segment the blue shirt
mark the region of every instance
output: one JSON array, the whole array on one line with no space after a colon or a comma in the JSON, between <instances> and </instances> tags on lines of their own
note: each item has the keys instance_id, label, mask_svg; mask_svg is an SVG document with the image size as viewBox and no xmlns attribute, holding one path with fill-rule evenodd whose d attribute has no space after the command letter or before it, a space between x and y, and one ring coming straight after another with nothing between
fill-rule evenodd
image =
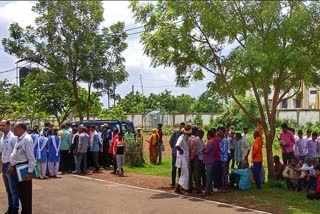
<instances>
[{"instance_id":1,"label":"blue shirt","mask_svg":"<svg viewBox=\"0 0 320 214\"><path fill-rule=\"evenodd\" d=\"M169 141L170 146L172 150L172 154L175 155L176 155L176 144L178 139L181 135L181 132L179 131L175 131L172 135Z\"/></svg>"},{"instance_id":2,"label":"blue shirt","mask_svg":"<svg viewBox=\"0 0 320 214\"><path fill-rule=\"evenodd\" d=\"M249 189L251 188L251 176L250 169L248 168L244 168L246 169L232 169L232 171L231 172L235 174L240 175L240 178L238 186L240 187L238 188L242 190Z\"/></svg>"},{"instance_id":3,"label":"blue shirt","mask_svg":"<svg viewBox=\"0 0 320 214\"><path fill-rule=\"evenodd\" d=\"M100 139L99 134L95 131L93 134L93 141L90 151L93 152L99 152L99 146L101 142Z\"/></svg>"},{"instance_id":4,"label":"blue shirt","mask_svg":"<svg viewBox=\"0 0 320 214\"><path fill-rule=\"evenodd\" d=\"M219 145L220 147L220 161L228 161L229 156L228 153L228 142L227 138L223 138L223 140L222 138Z\"/></svg>"}]
</instances>

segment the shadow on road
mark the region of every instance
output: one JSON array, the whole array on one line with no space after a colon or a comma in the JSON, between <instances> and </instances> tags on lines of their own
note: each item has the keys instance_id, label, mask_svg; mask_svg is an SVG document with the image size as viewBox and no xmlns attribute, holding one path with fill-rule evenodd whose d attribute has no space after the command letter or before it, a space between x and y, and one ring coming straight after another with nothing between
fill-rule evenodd
<instances>
[{"instance_id":1,"label":"shadow on road","mask_svg":"<svg viewBox=\"0 0 320 214\"><path fill-rule=\"evenodd\" d=\"M241 212L246 213L251 212L251 210L243 208L237 208L236 210L237 212ZM224 204L219 204L218 207L220 207L234 209L234 207L230 205Z\"/></svg>"},{"instance_id":2,"label":"shadow on road","mask_svg":"<svg viewBox=\"0 0 320 214\"><path fill-rule=\"evenodd\" d=\"M168 193L158 193L160 194L156 194L152 196L151 195L151 199L164 199L173 198L177 198L180 196Z\"/></svg>"}]
</instances>

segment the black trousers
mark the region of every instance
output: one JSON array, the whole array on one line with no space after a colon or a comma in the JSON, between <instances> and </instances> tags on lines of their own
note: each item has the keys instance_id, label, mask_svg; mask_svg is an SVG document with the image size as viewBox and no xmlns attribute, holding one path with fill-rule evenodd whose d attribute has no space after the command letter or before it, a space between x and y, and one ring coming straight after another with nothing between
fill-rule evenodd
<instances>
[{"instance_id":1,"label":"black trousers","mask_svg":"<svg viewBox=\"0 0 320 214\"><path fill-rule=\"evenodd\" d=\"M113 159L112 154L111 154L108 152L110 147L109 144L109 142L105 143L103 146L103 150L102 165L103 167L107 168L111 167L109 166L112 165L112 161Z\"/></svg>"},{"instance_id":2,"label":"black trousers","mask_svg":"<svg viewBox=\"0 0 320 214\"><path fill-rule=\"evenodd\" d=\"M67 172L67 171L71 170L71 157L68 150L60 150L60 161L59 170L63 173Z\"/></svg>"},{"instance_id":3,"label":"black trousers","mask_svg":"<svg viewBox=\"0 0 320 214\"><path fill-rule=\"evenodd\" d=\"M32 214L32 180L30 181L26 181L18 182L18 179L17 181L17 185L19 196L19 198L21 203L22 209L21 214Z\"/></svg>"},{"instance_id":4,"label":"black trousers","mask_svg":"<svg viewBox=\"0 0 320 214\"><path fill-rule=\"evenodd\" d=\"M171 181L172 179L171 183L174 187L176 183L177 168L176 165L176 155L174 154L172 154L172 164L171 177ZM181 173L181 168L178 168L178 178L180 177Z\"/></svg>"},{"instance_id":5,"label":"black trousers","mask_svg":"<svg viewBox=\"0 0 320 214\"><path fill-rule=\"evenodd\" d=\"M223 186L222 177L223 174L221 166L221 161L215 161L214 164L214 170L212 171L216 172L214 174L214 187L217 188L221 187Z\"/></svg>"},{"instance_id":6,"label":"black trousers","mask_svg":"<svg viewBox=\"0 0 320 214\"><path fill-rule=\"evenodd\" d=\"M234 168L235 162L234 156L235 150L236 149L230 149L230 152L228 160L228 169L229 171L230 162L231 160L231 168Z\"/></svg>"},{"instance_id":7,"label":"black trousers","mask_svg":"<svg viewBox=\"0 0 320 214\"><path fill-rule=\"evenodd\" d=\"M99 161L98 163L99 157L99 152L93 152L91 153L92 161L96 171L98 171L100 168Z\"/></svg>"},{"instance_id":8,"label":"black trousers","mask_svg":"<svg viewBox=\"0 0 320 214\"><path fill-rule=\"evenodd\" d=\"M284 165L288 165L289 164L291 159L295 157L294 154L294 152L291 152L287 153L282 153L283 163Z\"/></svg>"},{"instance_id":9,"label":"black trousers","mask_svg":"<svg viewBox=\"0 0 320 214\"><path fill-rule=\"evenodd\" d=\"M201 186L204 190L206 186L206 170L205 165L202 160L199 160L199 164L200 176L199 174L201 181Z\"/></svg>"}]
</instances>

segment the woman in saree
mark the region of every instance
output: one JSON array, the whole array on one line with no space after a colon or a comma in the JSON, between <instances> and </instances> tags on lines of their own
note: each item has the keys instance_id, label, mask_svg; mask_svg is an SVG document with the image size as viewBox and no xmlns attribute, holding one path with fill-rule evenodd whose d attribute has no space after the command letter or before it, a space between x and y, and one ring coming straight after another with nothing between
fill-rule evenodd
<instances>
[{"instance_id":1,"label":"woman in saree","mask_svg":"<svg viewBox=\"0 0 320 214\"><path fill-rule=\"evenodd\" d=\"M152 129L152 133L150 139L146 141L149 143L149 157L151 164L156 164L158 157L158 146L159 136L157 134L157 129Z\"/></svg>"}]
</instances>

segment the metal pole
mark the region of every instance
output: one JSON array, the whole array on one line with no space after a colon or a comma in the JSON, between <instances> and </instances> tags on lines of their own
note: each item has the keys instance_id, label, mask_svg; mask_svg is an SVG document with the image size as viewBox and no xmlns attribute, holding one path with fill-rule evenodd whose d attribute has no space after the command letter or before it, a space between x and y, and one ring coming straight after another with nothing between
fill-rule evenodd
<instances>
[{"instance_id":1,"label":"metal pole","mask_svg":"<svg viewBox=\"0 0 320 214\"><path fill-rule=\"evenodd\" d=\"M18 61L16 64L16 85L19 86L19 74L18 65Z\"/></svg>"}]
</instances>

